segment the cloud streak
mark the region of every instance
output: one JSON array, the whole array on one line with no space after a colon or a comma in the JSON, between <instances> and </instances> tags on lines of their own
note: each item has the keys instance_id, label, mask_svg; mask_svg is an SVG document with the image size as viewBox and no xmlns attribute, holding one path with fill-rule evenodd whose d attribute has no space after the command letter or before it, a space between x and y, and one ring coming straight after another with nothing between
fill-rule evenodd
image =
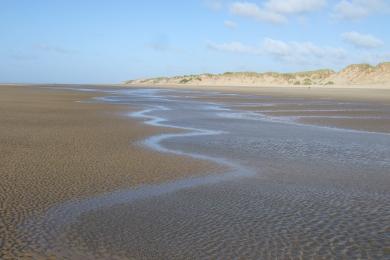
<instances>
[{"instance_id":1,"label":"cloud streak","mask_svg":"<svg viewBox=\"0 0 390 260\"><path fill-rule=\"evenodd\" d=\"M263 42L262 46L265 53L272 56L277 59L283 61L305 63L309 64L321 62L321 60L338 60L344 58L346 54L345 50L337 47L319 46L311 42L288 42L266 38Z\"/></svg>"},{"instance_id":2,"label":"cloud streak","mask_svg":"<svg viewBox=\"0 0 390 260\"><path fill-rule=\"evenodd\" d=\"M281 14L299 14L311 12L320 10L321 9L326 6L326 0L270 0L264 4L265 8L266 9Z\"/></svg>"},{"instance_id":3,"label":"cloud streak","mask_svg":"<svg viewBox=\"0 0 390 260\"><path fill-rule=\"evenodd\" d=\"M319 46L310 42L287 42L270 38L266 38L258 45L250 45L239 42L221 43L222 44L208 43L208 48L217 51L234 53L238 54L259 55L270 56L278 61L295 63L306 64L315 64L322 63L325 61L335 61L340 60L346 57L346 52L344 49L335 47Z\"/></svg>"},{"instance_id":4,"label":"cloud streak","mask_svg":"<svg viewBox=\"0 0 390 260\"><path fill-rule=\"evenodd\" d=\"M332 16L337 19L344 20L358 20L367 17L376 13L381 13L390 11L390 5L387 1L383 0L342 0L335 5Z\"/></svg>"},{"instance_id":5,"label":"cloud streak","mask_svg":"<svg viewBox=\"0 0 390 260\"><path fill-rule=\"evenodd\" d=\"M258 21L270 22L271 23L278 24L286 22L287 20L284 16L276 13L269 10L265 10L261 8L257 5L253 3L245 2L234 2L230 7L230 12L235 15L246 17L254 19Z\"/></svg>"},{"instance_id":6,"label":"cloud streak","mask_svg":"<svg viewBox=\"0 0 390 260\"><path fill-rule=\"evenodd\" d=\"M342 37L344 41L358 48L371 49L377 48L381 47L384 43L381 39L377 38L376 37L369 34L363 34L356 32L352 31L354 32L347 32L342 34Z\"/></svg>"},{"instance_id":7,"label":"cloud streak","mask_svg":"<svg viewBox=\"0 0 390 260\"><path fill-rule=\"evenodd\" d=\"M269 0L260 5L260 6L255 3L249 2L235 2L230 5L230 12L235 15L251 18L260 21L276 24L286 23L288 20L288 16L291 15L302 14L317 11L321 9L326 6L326 0Z\"/></svg>"}]
</instances>

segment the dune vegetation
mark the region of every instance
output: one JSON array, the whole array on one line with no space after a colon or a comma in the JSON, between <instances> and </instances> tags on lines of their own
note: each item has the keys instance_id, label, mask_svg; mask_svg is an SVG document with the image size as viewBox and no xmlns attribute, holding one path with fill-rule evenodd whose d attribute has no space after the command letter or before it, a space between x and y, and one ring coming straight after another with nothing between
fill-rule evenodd
<instances>
[{"instance_id":1,"label":"dune vegetation","mask_svg":"<svg viewBox=\"0 0 390 260\"><path fill-rule=\"evenodd\" d=\"M227 72L220 74L210 74L208 73L196 75L188 75L169 77L161 77L145 79L131 80L125 82L125 84L132 85L172 85L207 86L308 86L353 85L362 85L385 84L390 86L390 61L373 66L368 64L356 64L350 65L338 72L327 69L290 73L266 72Z\"/></svg>"}]
</instances>

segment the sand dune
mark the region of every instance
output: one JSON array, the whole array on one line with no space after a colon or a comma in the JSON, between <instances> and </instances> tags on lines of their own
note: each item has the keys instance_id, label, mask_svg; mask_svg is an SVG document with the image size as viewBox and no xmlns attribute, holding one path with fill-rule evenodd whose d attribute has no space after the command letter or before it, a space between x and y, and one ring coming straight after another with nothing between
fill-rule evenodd
<instances>
[{"instance_id":1,"label":"sand dune","mask_svg":"<svg viewBox=\"0 0 390 260\"><path fill-rule=\"evenodd\" d=\"M248 72L226 72L222 74L210 74L190 75L133 80L126 81L125 85L145 85L149 86L168 85L199 86L257 86L261 87L270 86L286 86L305 87L309 86L346 87L371 87L390 88L390 62L381 63L376 66L372 66L367 64L353 64L338 72L327 69L312 71L289 73L265 72L266 73Z\"/></svg>"}]
</instances>

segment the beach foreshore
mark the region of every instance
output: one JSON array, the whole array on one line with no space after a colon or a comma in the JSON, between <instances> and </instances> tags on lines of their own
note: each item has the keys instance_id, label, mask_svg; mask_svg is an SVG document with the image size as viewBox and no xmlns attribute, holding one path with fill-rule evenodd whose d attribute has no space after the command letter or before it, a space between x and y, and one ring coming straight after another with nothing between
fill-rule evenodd
<instances>
[{"instance_id":1,"label":"beach foreshore","mask_svg":"<svg viewBox=\"0 0 390 260\"><path fill-rule=\"evenodd\" d=\"M38 239L39 245L49 245L49 249L40 252L54 252L58 258L109 259L146 259L160 258L173 259L234 258L240 255L247 259L306 258L367 258L380 259L384 257L388 210L389 159L389 105L384 100L360 98L356 91L351 101L339 101L325 93L318 96L295 92L291 94L272 94L210 90L135 88L123 88L116 93L106 92L101 102L144 107L131 115L143 119L143 123L188 130L188 134L178 133L148 137L143 145L162 153L195 156L206 160L213 158L221 162L228 162L237 172L229 178L227 169L218 174L148 185L57 204L44 213L40 222L32 219L33 230L46 230L45 237ZM79 90L92 91L98 86L79 86ZM37 239L34 233L29 232L30 239ZM304 120L290 120L290 116ZM160 140L170 136L170 140Z\"/></svg>"},{"instance_id":2,"label":"beach foreshore","mask_svg":"<svg viewBox=\"0 0 390 260\"><path fill-rule=\"evenodd\" d=\"M140 120L130 118L125 114L144 109L142 108L82 101L93 101L92 98L103 95L97 92L83 92L67 89L34 86L1 85L0 90L0 209L1 213L0 220L0 259L22 258L29 255L29 237L19 231L17 227L28 218L39 215L50 207L64 201L75 200L140 185L164 182L190 176L203 175L211 171L215 172L218 167L210 162L185 157L159 153L142 147L138 142L149 136L165 132L172 132L180 130L147 126ZM32 230L38 233L42 230Z\"/></svg>"},{"instance_id":3,"label":"beach foreshore","mask_svg":"<svg viewBox=\"0 0 390 260\"><path fill-rule=\"evenodd\" d=\"M175 84L20 84L16 83L10 84L0 83L0 87L13 86L22 86L26 87L33 86L42 86L58 88L65 87L78 87L83 86L93 88L107 88L134 89L142 88L143 89L167 89L188 90L217 91L227 93L267 95L278 97L294 97L317 98L325 98L337 100L343 100L375 102L390 102L390 85L386 84L362 85L323 85L301 86L261 86L234 86L212 85L207 86Z\"/></svg>"},{"instance_id":4,"label":"beach foreshore","mask_svg":"<svg viewBox=\"0 0 390 260\"><path fill-rule=\"evenodd\" d=\"M149 88L170 89L193 90L216 91L228 93L250 94L263 95L268 95L278 97L293 97L316 98L325 98L339 100L345 100L375 102L390 102L390 85L357 85L353 86L349 85L319 86L276 86L264 87L242 86L204 86L171 84L133 85L125 84L127 85L120 85L125 88Z\"/></svg>"},{"instance_id":5,"label":"beach foreshore","mask_svg":"<svg viewBox=\"0 0 390 260\"><path fill-rule=\"evenodd\" d=\"M327 219L330 227L345 219L350 224L350 212L354 210L355 218L376 212L383 217L388 181L388 135L390 131L390 90L370 89L211 87L87 85L48 84L44 85L0 85L0 167L4 170L0 178L0 255L1 259L58 257L62 258L105 259L115 256L126 258L151 256L181 256L192 257L209 245L215 255L233 256L232 252L224 252L226 242L240 250L249 244L254 247L247 252L265 256L272 252L282 258L285 246L293 250L292 255L300 255L304 241L319 241L317 246L333 247L324 242L330 239L312 239L319 230L325 234L338 236L338 228L319 227L323 214L335 210L332 201L363 194L366 212L361 213L353 200L345 200L341 208L349 211ZM291 225L289 237L300 237L304 228L311 228L305 239L298 239L287 246L282 227L291 220L286 211L306 204L300 191L311 193L309 205L317 205L313 222L310 207L299 210L299 219L306 217L301 226ZM360 219L361 228L354 236L357 244L366 239L370 221ZM241 175L224 184L224 176L229 174L224 164L239 171ZM373 255L383 255L381 241L373 245ZM255 229L259 216L270 220ZM350 234L354 227L340 226L343 234ZM360 256L367 252L349 248L350 254ZM253 235L262 234L262 238L246 240L246 233ZM331 197L324 200L315 194L323 191ZM242 232L236 232L234 222L242 226ZM282 119L291 116L299 120L288 122ZM280 204L296 203L294 207L276 206ZM242 221L243 212L247 212L248 221ZM242 171L248 170L252 173L242 177ZM268 241L274 241L277 246L267 246ZM167 137L172 137L169 142L159 142ZM282 198L286 190L292 194ZM195 243L204 240L206 245Z\"/></svg>"}]
</instances>

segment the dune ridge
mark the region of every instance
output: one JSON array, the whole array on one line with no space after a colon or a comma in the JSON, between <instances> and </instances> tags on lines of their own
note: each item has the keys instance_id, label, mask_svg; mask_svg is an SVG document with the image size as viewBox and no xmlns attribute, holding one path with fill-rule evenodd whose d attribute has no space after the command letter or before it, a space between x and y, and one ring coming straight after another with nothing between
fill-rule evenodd
<instances>
[{"instance_id":1,"label":"dune ridge","mask_svg":"<svg viewBox=\"0 0 390 260\"><path fill-rule=\"evenodd\" d=\"M338 72L328 69L290 73L266 72L261 73L255 72L227 72L220 74L209 74L209 73L194 75L188 75L169 77L162 77L142 79L130 80L124 82L125 85L134 85L141 86L146 85L151 86L156 85L211 86L260 86L258 87L272 86L336 86L340 85L345 86L361 86L372 85L377 86L381 85L390 88L390 62L384 62L374 66L367 64L354 64L350 65Z\"/></svg>"}]
</instances>

